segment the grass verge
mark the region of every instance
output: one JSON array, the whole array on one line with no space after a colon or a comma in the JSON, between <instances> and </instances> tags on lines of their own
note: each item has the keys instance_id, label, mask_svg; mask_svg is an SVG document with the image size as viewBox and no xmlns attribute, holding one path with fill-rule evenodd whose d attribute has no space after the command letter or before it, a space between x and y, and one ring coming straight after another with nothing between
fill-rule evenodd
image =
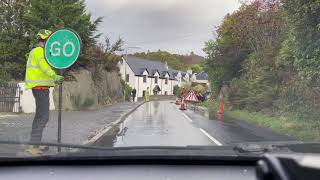
<instances>
[{"instance_id":1,"label":"grass verge","mask_svg":"<svg viewBox=\"0 0 320 180\"><path fill-rule=\"evenodd\" d=\"M288 114L281 116L273 116L260 112L251 112L243 110L236 110L230 111L225 109L225 114L228 118L237 119L243 120L261 127L269 128L276 132L290 136L299 140L308 141L320 141L320 121L313 121L299 118L296 116ZM201 106L209 108L209 113L210 119L216 119L216 113L218 109L218 101L210 102L206 101L199 104Z\"/></svg>"},{"instance_id":2,"label":"grass verge","mask_svg":"<svg viewBox=\"0 0 320 180\"><path fill-rule=\"evenodd\" d=\"M236 110L234 111L226 111L226 115L231 118L244 120L255 124L262 127L266 127L271 129L278 133L285 134L292 137L296 138L300 140L309 141L320 141L320 122L314 121L307 121L290 115L282 116L269 116L265 114L257 112L255 113L250 112L241 110Z\"/></svg>"}]
</instances>

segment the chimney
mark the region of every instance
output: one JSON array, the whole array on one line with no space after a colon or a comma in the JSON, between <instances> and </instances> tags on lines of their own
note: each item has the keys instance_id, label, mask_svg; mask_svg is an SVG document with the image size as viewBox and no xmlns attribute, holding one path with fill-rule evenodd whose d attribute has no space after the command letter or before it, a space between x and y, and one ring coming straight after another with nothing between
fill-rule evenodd
<instances>
[{"instance_id":1,"label":"chimney","mask_svg":"<svg viewBox=\"0 0 320 180\"><path fill-rule=\"evenodd\" d=\"M165 66L167 70L169 69L168 66L167 61L165 61Z\"/></svg>"}]
</instances>

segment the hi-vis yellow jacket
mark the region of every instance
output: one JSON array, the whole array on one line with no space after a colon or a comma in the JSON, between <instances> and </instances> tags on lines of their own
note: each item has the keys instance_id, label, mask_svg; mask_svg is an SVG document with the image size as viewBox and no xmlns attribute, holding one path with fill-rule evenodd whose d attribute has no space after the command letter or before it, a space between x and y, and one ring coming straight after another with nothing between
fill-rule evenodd
<instances>
[{"instance_id":1,"label":"hi-vis yellow jacket","mask_svg":"<svg viewBox=\"0 0 320 180\"><path fill-rule=\"evenodd\" d=\"M46 86L51 87L55 86L54 80L53 80L55 73L50 66L46 61L44 57L44 51L42 47L36 47L30 52L27 63L26 67L25 84L25 89L28 90L34 88L32 87L41 86Z\"/></svg>"}]
</instances>

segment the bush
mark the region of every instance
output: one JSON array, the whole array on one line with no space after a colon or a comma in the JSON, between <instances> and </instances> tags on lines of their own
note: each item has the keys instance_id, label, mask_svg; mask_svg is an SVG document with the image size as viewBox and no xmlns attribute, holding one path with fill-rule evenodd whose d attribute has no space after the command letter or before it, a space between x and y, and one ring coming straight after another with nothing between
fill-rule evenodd
<instances>
[{"instance_id":1,"label":"bush","mask_svg":"<svg viewBox=\"0 0 320 180\"><path fill-rule=\"evenodd\" d=\"M81 107L80 99L81 101L80 95L74 96L75 95L71 95L70 99L71 99L72 104L75 109L80 109Z\"/></svg>"},{"instance_id":2,"label":"bush","mask_svg":"<svg viewBox=\"0 0 320 180\"><path fill-rule=\"evenodd\" d=\"M4 83L10 81L11 77L11 76L6 70L4 66L5 65L0 64L0 79L1 83Z\"/></svg>"},{"instance_id":3,"label":"bush","mask_svg":"<svg viewBox=\"0 0 320 180\"><path fill-rule=\"evenodd\" d=\"M197 86L192 87L192 89L196 94L196 95L200 96L199 95L203 96L205 93L205 89L203 85L198 84Z\"/></svg>"},{"instance_id":4,"label":"bush","mask_svg":"<svg viewBox=\"0 0 320 180\"><path fill-rule=\"evenodd\" d=\"M121 90L122 92L124 88L125 90L125 95L124 93L125 99L126 101L130 101L131 99L131 95L132 89L129 85L125 83L125 81L121 79L122 90Z\"/></svg>"},{"instance_id":5,"label":"bush","mask_svg":"<svg viewBox=\"0 0 320 180\"><path fill-rule=\"evenodd\" d=\"M1 64L0 65L0 81L5 82L7 82L11 80L11 79L22 80L24 79L25 70L25 66L14 62L5 62Z\"/></svg>"},{"instance_id":6,"label":"bush","mask_svg":"<svg viewBox=\"0 0 320 180\"><path fill-rule=\"evenodd\" d=\"M180 93L180 89L178 85L175 85L173 88L173 93L175 96L179 96L180 95L179 91Z\"/></svg>"},{"instance_id":7,"label":"bush","mask_svg":"<svg viewBox=\"0 0 320 180\"><path fill-rule=\"evenodd\" d=\"M90 98L86 97L86 98L83 103L82 106L82 108L87 109L88 109L94 104L94 100Z\"/></svg>"},{"instance_id":8,"label":"bush","mask_svg":"<svg viewBox=\"0 0 320 180\"><path fill-rule=\"evenodd\" d=\"M279 91L279 97L275 104L277 109L281 112L289 112L298 116L304 120L317 122L320 115L319 108L320 110L320 102L319 104L320 96L320 91L316 84L309 84L305 82L299 81L293 81L287 85L283 85Z\"/></svg>"},{"instance_id":9,"label":"bush","mask_svg":"<svg viewBox=\"0 0 320 180\"><path fill-rule=\"evenodd\" d=\"M232 109L243 109L246 107L247 103L247 98L249 97L248 90L248 85L247 81L242 80L238 79L233 79L235 80L232 80L229 87L227 88L226 99L228 106Z\"/></svg>"}]
</instances>

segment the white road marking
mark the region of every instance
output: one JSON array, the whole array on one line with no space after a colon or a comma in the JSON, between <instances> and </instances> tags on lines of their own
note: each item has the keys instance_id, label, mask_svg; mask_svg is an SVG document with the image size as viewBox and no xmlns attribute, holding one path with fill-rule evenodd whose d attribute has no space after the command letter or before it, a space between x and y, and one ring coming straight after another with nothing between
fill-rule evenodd
<instances>
[{"instance_id":1,"label":"white road marking","mask_svg":"<svg viewBox=\"0 0 320 180\"><path fill-rule=\"evenodd\" d=\"M185 118L191 122L193 122L193 120L186 115L186 114L182 112L182 114Z\"/></svg>"},{"instance_id":2,"label":"white road marking","mask_svg":"<svg viewBox=\"0 0 320 180\"><path fill-rule=\"evenodd\" d=\"M216 144L219 146L222 146L222 143L221 143L216 139L209 134L204 130L201 128L200 127L200 131L204 134L211 140Z\"/></svg>"},{"instance_id":3,"label":"white road marking","mask_svg":"<svg viewBox=\"0 0 320 180\"><path fill-rule=\"evenodd\" d=\"M177 108L173 105L172 106L175 110L179 110L184 117L191 122L192 122L194 121L190 118L183 112Z\"/></svg>"},{"instance_id":4,"label":"white road marking","mask_svg":"<svg viewBox=\"0 0 320 180\"><path fill-rule=\"evenodd\" d=\"M200 127L200 131L205 135L216 144L219 146L222 146L223 144L213 137L203 129L201 128ZM184 117L191 122L193 122L193 120L187 116L184 112L181 112ZM172 107L176 109L175 105L174 107L173 105Z\"/></svg>"}]
</instances>

